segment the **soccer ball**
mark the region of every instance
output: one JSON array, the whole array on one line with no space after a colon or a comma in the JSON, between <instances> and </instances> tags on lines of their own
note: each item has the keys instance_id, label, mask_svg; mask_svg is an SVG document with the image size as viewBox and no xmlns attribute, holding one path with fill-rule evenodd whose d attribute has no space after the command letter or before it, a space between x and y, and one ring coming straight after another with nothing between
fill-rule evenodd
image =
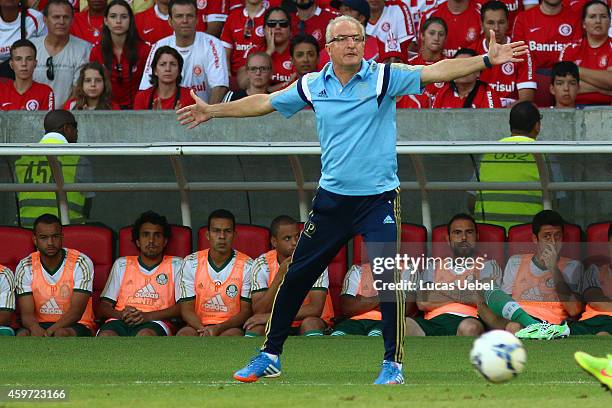
<instances>
[{"instance_id":1,"label":"soccer ball","mask_svg":"<svg viewBox=\"0 0 612 408\"><path fill-rule=\"evenodd\" d=\"M474 341L470 354L470 361L475 368L484 378L493 383L501 383L509 381L524 370L526 359L526 352L520 340L510 333L502 330L494 330L484 334Z\"/></svg>"}]
</instances>

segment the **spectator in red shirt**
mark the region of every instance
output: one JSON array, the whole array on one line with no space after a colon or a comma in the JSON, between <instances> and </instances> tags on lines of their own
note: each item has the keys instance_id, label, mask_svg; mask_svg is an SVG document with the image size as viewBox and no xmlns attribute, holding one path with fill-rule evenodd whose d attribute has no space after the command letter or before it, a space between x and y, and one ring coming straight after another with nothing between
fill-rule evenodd
<instances>
[{"instance_id":1,"label":"spectator in red shirt","mask_svg":"<svg viewBox=\"0 0 612 408\"><path fill-rule=\"evenodd\" d=\"M70 98L64 105L64 110L119 110L119 106L111 102L111 84L105 69L99 62L90 62L82 68Z\"/></svg>"},{"instance_id":2,"label":"spectator in red shirt","mask_svg":"<svg viewBox=\"0 0 612 408\"><path fill-rule=\"evenodd\" d=\"M221 36L221 40L225 49L231 76L237 76L237 84L245 86L247 82L245 67L248 54L251 49L255 47L259 47L265 44L264 15L266 8L263 0L246 0L244 7L233 10L225 23Z\"/></svg>"},{"instance_id":3,"label":"spectator in red shirt","mask_svg":"<svg viewBox=\"0 0 612 408\"><path fill-rule=\"evenodd\" d=\"M225 103L241 99L247 96L258 94L267 94L270 85L272 73L272 61L269 55L264 52L256 52L250 54L247 58L246 70L247 80L248 83L246 89L241 89L237 91L229 91L221 101Z\"/></svg>"},{"instance_id":4,"label":"spectator in red shirt","mask_svg":"<svg viewBox=\"0 0 612 408\"><path fill-rule=\"evenodd\" d=\"M319 48L322 49L325 45L325 35L327 26L330 20L338 16L327 9L323 9L316 4L315 0L291 0L297 8L296 16L292 20L292 32L295 34L309 34L316 38L319 43Z\"/></svg>"},{"instance_id":5,"label":"spectator in red shirt","mask_svg":"<svg viewBox=\"0 0 612 408\"><path fill-rule=\"evenodd\" d=\"M178 51L169 46L162 46L156 50L152 63L151 83L152 87L145 90L140 90L136 96L134 104L134 110L175 110L189 105L194 102L190 94L189 88L181 87L180 84L182 80L181 74L184 62L182 57Z\"/></svg>"},{"instance_id":6,"label":"spectator in red shirt","mask_svg":"<svg viewBox=\"0 0 612 408\"><path fill-rule=\"evenodd\" d=\"M362 23L366 29L370 18L370 7L367 0L333 0L330 4L339 11L341 15L347 15L352 17ZM374 60L378 62L382 62L381 55L383 55L385 51L385 47L384 43L380 42L376 37L366 34L364 53L364 58L367 60ZM330 60L326 48L320 49L318 70L321 70Z\"/></svg>"},{"instance_id":7,"label":"spectator in red shirt","mask_svg":"<svg viewBox=\"0 0 612 408\"><path fill-rule=\"evenodd\" d=\"M516 16L521 12L528 9L539 5L539 0L499 0L505 4L509 12L508 19L509 27L513 27ZM475 0L479 9L491 0Z\"/></svg>"},{"instance_id":8,"label":"spectator in red shirt","mask_svg":"<svg viewBox=\"0 0 612 408\"><path fill-rule=\"evenodd\" d=\"M550 93L554 96L555 102L554 108L575 108L576 104L576 99L580 84L579 70L576 64L568 61L556 63L552 69L552 79L550 87Z\"/></svg>"},{"instance_id":9,"label":"spectator in red shirt","mask_svg":"<svg viewBox=\"0 0 612 408\"><path fill-rule=\"evenodd\" d=\"M535 69L546 68L550 69L559 59L560 53L566 45L581 37L581 28L579 22L580 16L573 12L568 8L564 8L561 0L542 0L540 5L518 14L515 22L512 37L514 41L523 40L528 45Z\"/></svg>"},{"instance_id":10,"label":"spectator in red shirt","mask_svg":"<svg viewBox=\"0 0 612 408\"><path fill-rule=\"evenodd\" d=\"M479 80L478 73L473 73L449 82L437 93L432 105L433 108L501 108L501 101L496 91L486 83ZM472 49L462 48L456 52L454 58L464 58L476 56L478 54Z\"/></svg>"},{"instance_id":11,"label":"spectator in red shirt","mask_svg":"<svg viewBox=\"0 0 612 408\"><path fill-rule=\"evenodd\" d=\"M72 26L71 27L71 34L86 41L94 45L100 41L104 19L104 12L107 1L105 0L88 0L88 9L75 13Z\"/></svg>"},{"instance_id":12,"label":"spectator in red shirt","mask_svg":"<svg viewBox=\"0 0 612 408\"><path fill-rule=\"evenodd\" d=\"M283 89L284 83L290 81L294 70L291 60L290 47L291 28L290 23L290 15L285 9L278 7L267 9L264 16L266 45L253 50L256 51L265 51L272 59L272 90Z\"/></svg>"},{"instance_id":13,"label":"spectator in red shirt","mask_svg":"<svg viewBox=\"0 0 612 408\"><path fill-rule=\"evenodd\" d=\"M128 3L124 0L113 0L106 6L103 31L101 43L93 48L90 57L90 61L96 61L104 65L110 73L112 88L112 101L124 109L131 109L133 105L135 96L139 86L150 47L139 38L134 21L134 15Z\"/></svg>"},{"instance_id":14,"label":"spectator in red shirt","mask_svg":"<svg viewBox=\"0 0 612 408\"><path fill-rule=\"evenodd\" d=\"M367 34L376 38L379 42L379 47L380 53L379 60L386 62L405 62L408 57L408 53L413 43L415 36L414 27L409 6L400 0L368 0L370 8L370 18L366 30Z\"/></svg>"},{"instance_id":15,"label":"spectator in red shirt","mask_svg":"<svg viewBox=\"0 0 612 408\"><path fill-rule=\"evenodd\" d=\"M447 26L444 20L438 17L430 17L420 26L420 49L418 54L408 59L408 65L430 65L445 58L444 53L444 48L448 30ZM432 100L440 89L444 86L443 82L428 84L425 88L423 94ZM424 103L424 100L417 98L415 94L414 98L408 98L404 97L400 99L411 106L398 105L398 107L429 107L430 104Z\"/></svg>"},{"instance_id":16,"label":"spectator in red shirt","mask_svg":"<svg viewBox=\"0 0 612 408\"><path fill-rule=\"evenodd\" d=\"M295 70L295 79L296 79L308 73L317 71L318 61L320 52L318 42L313 36L306 34L298 34L290 40L290 48L291 60Z\"/></svg>"},{"instance_id":17,"label":"spectator in red shirt","mask_svg":"<svg viewBox=\"0 0 612 408\"><path fill-rule=\"evenodd\" d=\"M52 90L48 85L39 83L33 81L33 73L37 63L36 57L37 51L33 43L25 39L21 39L13 43L9 51L10 55L9 65L15 73L15 80L0 83L0 110L54 110L54 94Z\"/></svg>"},{"instance_id":18,"label":"spectator in red shirt","mask_svg":"<svg viewBox=\"0 0 612 408\"><path fill-rule=\"evenodd\" d=\"M197 15L198 19L196 29L198 31L202 31L215 37L220 38L224 25L228 17L229 11L229 0L196 0L197 10Z\"/></svg>"},{"instance_id":19,"label":"spectator in red shirt","mask_svg":"<svg viewBox=\"0 0 612 408\"><path fill-rule=\"evenodd\" d=\"M607 4L599 0L593 0L585 4L582 15L583 28L586 33L585 37L567 46L560 55L560 61L573 61L579 66L580 78L580 88L576 103L580 105L612 105L612 41L608 35L610 27L610 9Z\"/></svg>"},{"instance_id":20,"label":"spectator in red shirt","mask_svg":"<svg viewBox=\"0 0 612 408\"><path fill-rule=\"evenodd\" d=\"M452 57L459 48L474 48L481 33L481 20L477 5L474 0L449 0L432 8L421 17L422 22L428 18L433 17L440 17L446 22L449 34L446 41L444 53L448 57Z\"/></svg>"},{"instance_id":21,"label":"spectator in red shirt","mask_svg":"<svg viewBox=\"0 0 612 408\"><path fill-rule=\"evenodd\" d=\"M168 11L168 6L169 0L156 0L154 6L142 12L135 15L135 22L138 33L141 39L150 45L154 44L161 39L169 36L173 34L173 30L168 21L169 16Z\"/></svg>"},{"instance_id":22,"label":"spectator in red shirt","mask_svg":"<svg viewBox=\"0 0 612 408\"><path fill-rule=\"evenodd\" d=\"M527 54L522 62L518 63L509 62L483 71L480 76L481 81L486 82L496 90L501 98L503 107L507 107L517 101L533 101L537 86L531 56ZM475 49L478 54L484 54L488 52L488 46L490 42L490 33L494 32L496 43L501 44L511 43L511 39L507 36L508 28L508 19L509 13L506 5L500 1L493 0L486 3L481 9L482 29L484 33L480 39Z\"/></svg>"}]
</instances>

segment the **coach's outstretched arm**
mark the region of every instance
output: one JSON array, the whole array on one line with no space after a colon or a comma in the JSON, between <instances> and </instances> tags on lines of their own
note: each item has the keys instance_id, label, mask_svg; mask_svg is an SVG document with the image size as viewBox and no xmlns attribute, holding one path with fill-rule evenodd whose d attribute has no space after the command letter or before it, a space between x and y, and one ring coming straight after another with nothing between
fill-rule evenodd
<instances>
[{"instance_id":1,"label":"coach's outstretched arm","mask_svg":"<svg viewBox=\"0 0 612 408\"><path fill-rule=\"evenodd\" d=\"M270 95L266 94L261 94L253 95L228 103L210 105L206 103L191 90L191 95L196 103L192 105L182 108L177 111L178 119L181 125L187 125L189 129L193 128L204 122L217 117L248 117L261 116L275 111L270 102Z\"/></svg>"},{"instance_id":2,"label":"coach's outstretched arm","mask_svg":"<svg viewBox=\"0 0 612 408\"><path fill-rule=\"evenodd\" d=\"M438 82L446 82L488 68L485 64L485 57L482 55L468 58L448 59L440 61L432 65L424 66L421 72L421 85L424 86L431 83ZM487 56L492 66L499 65L509 62L521 62L524 60L520 56L527 54L527 46L521 41L504 44L499 44L495 42L495 34L491 29L489 49Z\"/></svg>"}]
</instances>

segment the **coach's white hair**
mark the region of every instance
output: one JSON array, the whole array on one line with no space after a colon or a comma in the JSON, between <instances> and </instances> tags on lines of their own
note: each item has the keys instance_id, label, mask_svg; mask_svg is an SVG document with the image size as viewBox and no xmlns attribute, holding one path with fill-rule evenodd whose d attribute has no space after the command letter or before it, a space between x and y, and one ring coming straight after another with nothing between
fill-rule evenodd
<instances>
[{"instance_id":1,"label":"coach's white hair","mask_svg":"<svg viewBox=\"0 0 612 408\"><path fill-rule=\"evenodd\" d=\"M330 43L332 39L332 28L338 24L342 22L347 21L354 23L359 29L361 34L365 39L365 27L358 20L353 17L346 15L341 16L337 17L330 21L327 26L326 31L326 43Z\"/></svg>"}]
</instances>

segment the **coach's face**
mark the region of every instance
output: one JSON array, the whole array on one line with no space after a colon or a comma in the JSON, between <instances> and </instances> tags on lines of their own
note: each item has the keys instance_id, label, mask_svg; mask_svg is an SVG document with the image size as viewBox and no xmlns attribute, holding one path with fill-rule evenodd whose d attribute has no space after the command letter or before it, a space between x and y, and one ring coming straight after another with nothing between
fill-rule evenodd
<instances>
[{"instance_id":1,"label":"coach's face","mask_svg":"<svg viewBox=\"0 0 612 408\"><path fill-rule=\"evenodd\" d=\"M364 51L365 39L359 26L355 23L351 21L342 21L331 28L331 41L326 44L326 48L334 65L342 67L357 67L358 70L364 55Z\"/></svg>"},{"instance_id":2,"label":"coach's face","mask_svg":"<svg viewBox=\"0 0 612 408\"><path fill-rule=\"evenodd\" d=\"M62 247L62 234L61 225L58 223L47 224L43 223L39 223L34 230L33 242L36 247L44 256L52 258L58 254Z\"/></svg>"},{"instance_id":3,"label":"coach's face","mask_svg":"<svg viewBox=\"0 0 612 408\"><path fill-rule=\"evenodd\" d=\"M229 254L232 249L232 245L235 234L235 229L232 220L223 218L213 218L210 222L209 229L207 233L207 237L210 243L211 249L221 254Z\"/></svg>"}]
</instances>

